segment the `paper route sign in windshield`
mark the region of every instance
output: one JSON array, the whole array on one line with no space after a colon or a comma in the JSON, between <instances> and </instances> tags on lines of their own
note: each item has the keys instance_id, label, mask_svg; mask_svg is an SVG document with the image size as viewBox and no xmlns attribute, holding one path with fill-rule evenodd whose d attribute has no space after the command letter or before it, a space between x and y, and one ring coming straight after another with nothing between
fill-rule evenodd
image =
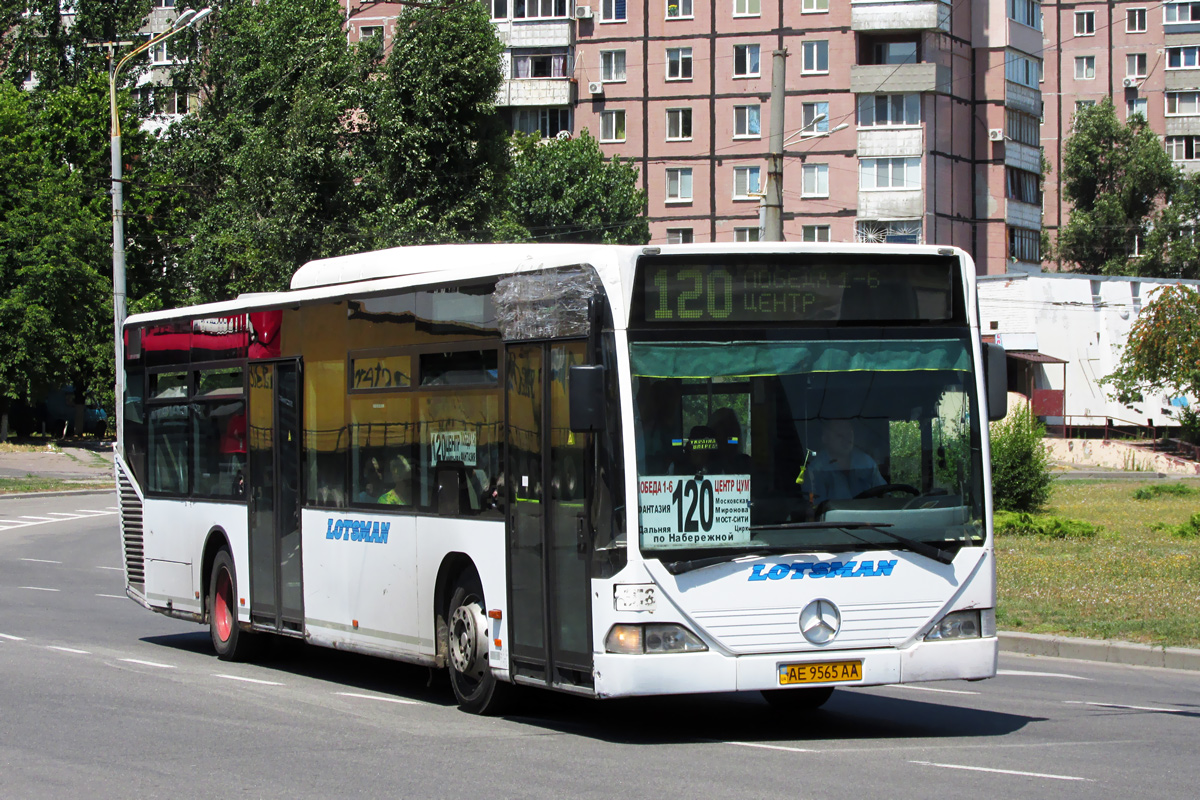
<instances>
[{"instance_id":1,"label":"paper route sign in windshield","mask_svg":"<svg viewBox=\"0 0 1200 800\"><path fill-rule=\"evenodd\" d=\"M659 549L732 546L749 543L750 537L750 475L683 476L666 475L639 477L640 536L642 546L649 549Z\"/></svg>"}]
</instances>

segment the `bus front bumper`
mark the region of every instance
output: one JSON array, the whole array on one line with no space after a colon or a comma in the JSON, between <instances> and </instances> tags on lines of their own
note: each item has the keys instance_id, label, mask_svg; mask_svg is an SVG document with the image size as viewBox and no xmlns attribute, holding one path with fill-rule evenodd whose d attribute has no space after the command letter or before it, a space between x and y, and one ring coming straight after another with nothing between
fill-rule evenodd
<instances>
[{"instance_id":1,"label":"bus front bumper","mask_svg":"<svg viewBox=\"0 0 1200 800\"><path fill-rule=\"evenodd\" d=\"M803 685L868 686L946 680L991 678L997 673L998 638L990 637L954 641L921 642L904 649L885 648L760 655L731 656L716 652L640 655L596 654L594 661L596 694L601 697L752 691L780 689L780 666L861 662L861 679Z\"/></svg>"}]
</instances>

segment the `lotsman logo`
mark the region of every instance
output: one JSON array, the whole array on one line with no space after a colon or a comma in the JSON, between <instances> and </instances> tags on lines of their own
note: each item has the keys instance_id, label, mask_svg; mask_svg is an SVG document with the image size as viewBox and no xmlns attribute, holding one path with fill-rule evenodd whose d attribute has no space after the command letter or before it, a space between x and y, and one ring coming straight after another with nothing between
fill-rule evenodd
<instances>
[{"instance_id":1,"label":"lotsman logo","mask_svg":"<svg viewBox=\"0 0 1200 800\"><path fill-rule=\"evenodd\" d=\"M880 560L877 565L871 559L860 562L853 561L809 562L782 563L771 566L764 564L754 565L748 581L782 580L790 575L792 580L803 579L806 573L812 578L848 578L890 576L898 560Z\"/></svg>"},{"instance_id":2,"label":"lotsman logo","mask_svg":"<svg viewBox=\"0 0 1200 800\"><path fill-rule=\"evenodd\" d=\"M365 520L327 519L327 539L358 542L387 544L391 522L374 522Z\"/></svg>"}]
</instances>

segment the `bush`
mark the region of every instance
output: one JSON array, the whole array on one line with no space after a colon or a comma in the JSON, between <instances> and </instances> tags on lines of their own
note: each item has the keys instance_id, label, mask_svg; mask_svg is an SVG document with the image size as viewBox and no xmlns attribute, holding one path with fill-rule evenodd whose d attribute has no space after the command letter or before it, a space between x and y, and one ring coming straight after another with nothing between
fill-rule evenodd
<instances>
[{"instance_id":1,"label":"bush","mask_svg":"<svg viewBox=\"0 0 1200 800\"><path fill-rule=\"evenodd\" d=\"M994 528L997 535L1034 535L1057 539L1065 539L1094 538L1103 527L1083 521L1052 516L1000 511L994 515Z\"/></svg>"},{"instance_id":2,"label":"bush","mask_svg":"<svg viewBox=\"0 0 1200 800\"><path fill-rule=\"evenodd\" d=\"M1180 438L1185 442L1193 444L1200 444L1200 414L1191 407L1185 407L1179 412L1180 432Z\"/></svg>"},{"instance_id":3,"label":"bush","mask_svg":"<svg viewBox=\"0 0 1200 800\"><path fill-rule=\"evenodd\" d=\"M1051 479L1048 467L1048 455L1042 440L1046 429L1028 408L1015 409L1006 418L991 424L992 489L996 509L1020 512L1034 512L1044 507L1049 498Z\"/></svg>"},{"instance_id":4,"label":"bush","mask_svg":"<svg viewBox=\"0 0 1200 800\"><path fill-rule=\"evenodd\" d=\"M1167 531L1176 537L1188 539L1200 537L1200 513L1193 513L1188 521L1179 525L1172 525L1164 523L1156 523L1150 526L1152 530L1163 530Z\"/></svg>"},{"instance_id":5,"label":"bush","mask_svg":"<svg viewBox=\"0 0 1200 800\"><path fill-rule=\"evenodd\" d=\"M1173 496L1188 496L1197 494L1198 490L1191 486L1179 483L1169 483L1165 484L1154 484L1142 487L1133 492L1132 497L1137 500L1147 500L1166 495Z\"/></svg>"}]
</instances>

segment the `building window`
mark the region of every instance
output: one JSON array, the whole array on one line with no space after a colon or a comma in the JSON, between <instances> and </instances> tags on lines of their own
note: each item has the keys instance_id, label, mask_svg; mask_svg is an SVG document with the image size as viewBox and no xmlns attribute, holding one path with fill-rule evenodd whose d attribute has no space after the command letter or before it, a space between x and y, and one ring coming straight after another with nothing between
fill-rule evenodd
<instances>
[{"instance_id":1,"label":"building window","mask_svg":"<svg viewBox=\"0 0 1200 800\"><path fill-rule=\"evenodd\" d=\"M1030 204L1040 205L1041 201L1040 182L1040 176L1034 173L1011 167L1006 167L1006 198Z\"/></svg>"},{"instance_id":2,"label":"building window","mask_svg":"<svg viewBox=\"0 0 1200 800\"><path fill-rule=\"evenodd\" d=\"M758 227L734 227L734 242L756 242L760 241L760 231Z\"/></svg>"},{"instance_id":3,"label":"building window","mask_svg":"<svg viewBox=\"0 0 1200 800\"><path fill-rule=\"evenodd\" d=\"M360 41L367 41L378 35L381 39L384 35L384 28L381 24L380 26L363 26L359 28L360 37Z\"/></svg>"},{"instance_id":4,"label":"building window","mask_svg":"<svg viewBox=\"0 0 1200 800\"><path fill-rule=\"evenodd\" d=\"M624 110L601 111L601 131L600 142L624 142L626 138L626 119Z\"/></svg>"},{"instance_id":5,"label":"building window","mask_svg":"<svg viewBox=\"0 0 1200 800\"><path fill-rule=\"evenodd\" d=\"M491 0L490 4L491 12L491 18L497 20L508 19L508 0Z\"/></svg>"},{"instance_id":6,"label":"building window","mask_svg":"<svg viewBox=\"0 0 1200 800\"><path fill-rule=\"evenodd\" d=\"M1075 80L1091 80L1095 78L1095 56L1082 56L1074 58L1075 70Z\"/></svg>"},{"instance_id":7,"label":"building window","mask_svg":"<svg viewBox=\"0 0 1200 800\"><path fill-rule=\"evenodd\" d=\"M1200 46L1167 47L1167 69L1188 69L1200 66Z\"/></svg>"},{"instance_id":8,"label":"building window","mask_svg":"<svg viewBox=\"0 0 1200 800\"><path fill-rule=\"evenodd\" d=\"M692 111L689 107L680 109L670 109L666 110L667 120L667 133L666 137L668 141L692 140Z\"/></svg>"},{"instance_id":9,"label":"building window","mask_svg":"<svg viewBox=\"0 0 1200 800\"><path fill-rule=\"evenodd\" d=\"M688 47L682 48L670 48L666 50L667 62L666 80L692 80L692 48Z\"/></svg>"},{"instance_id":10,"label":"building window","mask_svg":"<svg viewBox=\"0 0 1200 800\"><path fill-rule=\"evenodd\" d=\"M167 64L171 62L167 41L160 41L149 48L149 54L151 63L156 65Z\"/></svg>"},{"instance_id":11,"label":"building window","mask_svg":"<svg viewBox=\"0 0 1200 800\"><path fill-rule=\"evenodd\" d=\"M760 125L760 105L734 106L734 137L758 138L761 134Z\"/></svg>"},{"instance_id":12,"label":"building window","mask_svg":"<svg viewBox=\"0 0 1200 800\"><path fill-rule=\"evenodd\" d=\"M829 169L828 164L804 164L802 171L802 197L829 197Z\"/></svg>"},{"instance_id":13,"label":"building window","mask_svg":"<svg viewBox=\"0 0 1200 800\"><path fill-rule=\"evenodd\" d=\"M513 0L512 17L516 19L562 18L568 17L568 11L569 7L568 0Z\"/></svg>"},{"instance_id":14,"label":"building window","mask_svg":"<svg viewBox=\"0 0 1200 800\"><path fill-rule=\"evenodd\" d=\"M1164 11L1164 23L1184 23L1196 21L1200 21L1200 3L1164 3L1163 7Z\"/></svg>"},{"instance_id":15,"label":"building window","mask_svg":"<svg viewBox=\"0 0 1200 800\"><path fill-rule=\"evenodd\" d=\"M566 78L568 74L566 52L513 52L512 59L513 78L519 79L542 78Z\"/></svg>"},{"instance_id":16,"label":"building window","mask_svg":"<svg viewBox=\"0 0 1200 800\"><path fill-rule=\"evenodd\" d=\"M610 51L601 51L601 79L605 82L624 82L626 78L626 57L625 50L614 50Z\"/></svg>"},{"instance_id":17,"label":"building window","mask_svg":"<svg viewBox=\"0 0 1200 800\"><path fill-rule=\"evenodd\" d=\"M1142 78L1147 77L1147 54L1143 53L1136 53L1134 54L1128 54L1126 58L1127 73L1127 77Z\"/></svg>"},{"instance_id":18,"label":"building window","mask_svg":"<svg viewBox=\"0 0 1200 800\"><path fill-rule=\"evenodd\" d=\"M829 69L828 48L828 42L823 40L802 42L802 74L813 74L828 73Z\"/></svg>"},{"instance_id":19,"label":"building window","mask_svg":"<svg viewBox=\"0 0 1200 800\"><path fill-rule=\"evenodd\" d=\"M1038 88L1041 70L1040 61L1022 56L1010 51L1006 53L1006 79L1031 88Z\"/></svg>"},{"instance_id":20,"label":"building window","mask_svg":"<svg viewBox=\"0 0 1200 800\"><path fill-rule=\"evenodd\" d=\"M667 18L689 18L693 17L693 13L692 0L667 0L666 11Z\"/></svg>"},{"instance_id":21,"label":"building window","mask_svg":"<svg viewBox=\"0 0 1200 800\"><path fill-rule=\"evenodd\" d=\"M1131 33L1139 33L1146 32L1147 28L1147 12L1145 8L1131 8L1127 9L1126 28L1126 32Z\"/></svg>"},{"instance_id":22,"label":"building window","mask_svg":"<svg viewBox=\"0 0 1200 800\"><path fill-rule=\"evenodd\" d=\"M860 95L858 99L858 125L862 127L881 127L917 125L921 122L920 94L894 94L892 95Z\"/></svg>"},{"instance_id":23,"label":"building window","mask_svg":"<svg viewBox=\"0 0 1200 800\"><path fill-rule=\"evenodd\" d=\"M667 244L689 244L693 243L693 230L690 228L670 228L666 230L667 238Z\"/></svg>"},{"instance_id":24,"label":"building window","mask_svg":"<svg viewBox=\"0 0 1200 800\"><path fill-rule=\"evenodd\" d=\"M1074 14L1076 36L1089 36L1095 34L1095 11L1076 11Z\"/></svg>"},{"instance_id":25,"label":"building window","mask_svg":"<svg viewBox=\"0 0 1200 800\"><path fill-rule=\"evenodd\" d=\"M917 220L899 220L895 221L861 221L856 224L856 241L870 243L884 243L917 244L921 243L921 222Z\"/></svg>"},{"instance_id":26,"label":"building window","mask_svg":"<svg viewBox=\"0 0 1200 800\"><path fill-rule=\"evenodd\" d=\"M667 168L666 173L666 196L667 202L690 202L692 198L692 168Z\"/></svg>"},{"instance_id":27,"label":"building window","mask_svg":"<svg viewBox=\"0 0 1200 800\"><path fill-rule=\"evenodd\" d=\"M921 163L920 157L896 157L892 158L865 158L860 160L860 189L866 190L887 189L892 190L919 189L921 185L920 173Z\"/></svg>"},{"instance_id":28,"label":"building window","mask_svg":"<svg viewBox=\"0 0 1200 800\"><path fill-rule=\"evenodd\" d=\"M734 16L751 16L756 17L761 15L761 7L760 0L734 0Z\"/></svg>"},{"instance_id":29,"label":"building window","mask_svg":"<svg viewBox=\"0 0 1200 800\"><path fill-rule=\"evenodd\" d=\"M807 102L802 104L802 126L801 131L805 133L825 133L829 132L828 102Z\"/></svg>"},{"instance_id":30,"label":"building window","mask_svg":"<svg viewBox=\"0 0 1200 800\"><path fill-rule=\"evenodd\" d=\"M1178 92L1166 92L1166 114L1170 116L1191 116L1200 115L1200 92L1194 91L1182 91Z\"/></svg>"},{"instance_id":31,"label":"building window","mask_svg":"<svg viewBox=\"0 0 1200 800\"><path fill-rule=\"evenodd\" d=\"M1006 113L1006 133L1009 139L1015 142L1035 147L1040 146L1040 121L1037 116L1019 111L1008 109Z\"/></svg>"},{"instance_id":32,"label":"building window","mask_svg":"<svg viewBox=\"0 0 1200 800\"><path fill-rule=\"evenodd\" d=\"M563 131L571 131L570 110L565 108L520 108L513 111L513 131L530 134L538 134L544 138L550 138Z\"/></svg>"},{"instance_id":33,"label":"building window","mask_svg":"<svg viewBox=\"0 0 1200 800\"><path fill-rule=\"evenodd\" d=\"M802 5L802 13L828 13L829 9L829 4L828 0L803 0Z\"/></svg>"},{"instance_id":34,"label":"building window","mask_svg":"<svg viewBox=\"0 0 1200 800\"><path fill-rule=\"evenodd\" d=\"M733 73L735 77L755 77L760 75L760 46L756 44L744 44L742 45L734 45L734 68Z\"/></svg>"},{"instance_id":35,"label":"building window","mask_svg":"<svg viewBox=\"0 0 1200 800\"><path fill-rule=\"evenodd\" d=\"M761 193L760 183L761 169L757 166L751 167L734 167L734 199L757 199Z\"/></svg>"},{"instance_id":36,"label":"building window","mask_svg":"<svg viewBox=\"0 0 1200 800\"><path fill-rule=\"evenodd\" d=\"M878 65L893 65L917 63L919 59L918 44L917 40L904 40L902 41L878 41L871 44L869 53L870 63Z\"/></svg>"},{"instance_id":37,"label":"building window","mask_svg":"<svg viewBox=\"0 0 1200 800\"><path fill-rule=\"evenodd\" d=\"M1036 0L1008 0L1008 15L1010 19L1037 30L1042 30L1042 14L1041 3Z\"/></svg>"},{"instance_id":38,"label":"building window","mask_svg":"<svg viewBox=\"0 0 1200 800\"><path fill-rule=\"evenodd\" d=\"M1008 231L1008 252L1009 258L1015 261L1034 263L1040 262L1040 232L1036 230L1010 227Z\"/></svg>"},{"instance_id":39,"label":"building window","mask_svg":"<svg viewBox=\"0 0 1200 800\"><path fill-rule=\"evenodd\" d=\"M622 22L627 20L626 0L601 0L601 22Z\"/></svg>"},{"instance_id":40,"label":"building window","mask_svg":"<svg viewBox=\"0 0 1200 800\"><path fill-rule=\"evenodd\" d=\"M146 85L135 89L132 93L136 101L145 107L147 114L158 115L183 115L189 112L189 92L185 90L176 91L167 86L158 86Z\"/></svg>"},{"instance_id":41,"label":"building window","mask_svg":"<svg viewBox=\"0 0 1200 800\"><path fill-rule=\"evenodd\" d=\"M802 227L802 241L813 243L830 242L830 225L806 225Z\"/></svg>"},{"instance_id":42,"label":"building window","mask_svg":"<svg viewBox=\"0 0 1200 800\"><path fill-rule=\"evenodd\" d=\"M1141 115L1143 119L1148 120L1148 102L1147 98L1141 97L1137 97L1136 93L1127 99L1127 120L1137 114Z\"/></svg>"},{"instance_id":43,"label":"building window","mask_svg":"<svg viewBox=\"0 0 1200 800\"><path fill-rule=\"evenodd\" d=\"M1167 136L1165 143L1166 151L1173 161L1183 161L1200 160L1200 136L1189 135L1187 136Z\"/></svg>"}]
</instances>

